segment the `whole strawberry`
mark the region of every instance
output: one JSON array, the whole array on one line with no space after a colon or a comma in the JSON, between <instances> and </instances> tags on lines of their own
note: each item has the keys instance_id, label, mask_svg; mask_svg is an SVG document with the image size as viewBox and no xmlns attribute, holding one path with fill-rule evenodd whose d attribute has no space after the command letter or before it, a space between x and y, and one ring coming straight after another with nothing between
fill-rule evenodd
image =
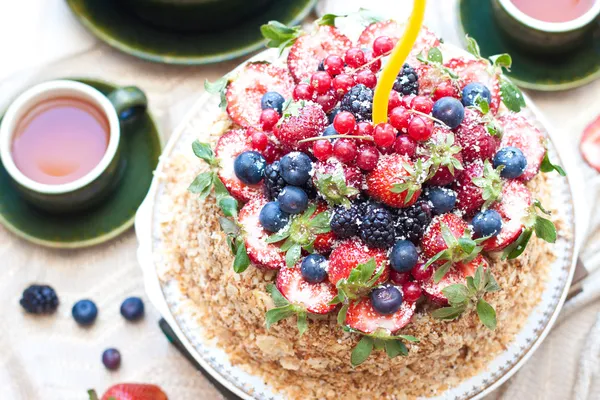
<instances>
[{"instance_id":1,"label":"whole strawberry","mask_svg":"<svg viewBox=\"0 0 600 400\"><path fill-rule=\"evenodd\" d=\"M465 108L465 118L462 123L458 128L456 132L456 140L462 149L462 154L464 161L468 163L477 160L488 160L492 159L496 152L498 145L498 140L488 132L485 124L482 119L481 113L469 108Z\"/></svg>"},{"instance_id":2,"label":"whole strawberry","mask_svg":"<svg viewBox=\"0 0 600 400\"><path fill-rule=\"evenodd\" d=\"M168 400L167 396L158 386L149 384L141 384L126 383L122 384L118 384L111 387L106 391L100 400ZM98 396L94 390L88 391L90 400L98 400Z\"/></svg>"},{"instance_id":3,"label":"whole strawberry","mask_svg":"<svg viewBox=\"0 0 600 400\"><path fill-rule=\"evenodd\" d=\"M415 203L421 192L421 186L427 175L422 169L422 165L420 160L415 164L406 156L398 154L392 154L381 157L375 169L367 175L367 191L370 196L392 207L402 208L410 206Z\"/></svg>"},{"instance_id":4,"label":"whole strawberry","mask_svg":"<svg viewBox=\"0 0 600 400\"><path fill-rule=\"evenodd\" d=\"M466 166L463 174L459 177L455 183L454 188L457 194L457 207L467 215L472 215L483 206L487 207L500 197L503 183L501 179L499 170L495 170L492 166L489 161L482 162L481 160L478 160Z\"/></svg>"},{"instance_id":5,"label":"whole strawberry","mask_svg":"<svg viewBox=\"0 0 600 400\"><path fill-rule=\"evenodd\" d=\"M429 258L433 257L440 252L447 249L448 245L443 235L442 229L442 225L447 226L452 235L457 239L463 236L468 226L465 220L455 214L449 213L434 217L424 235L421 243L421 247L425 256Z\"/></svg>"},{"instance_id":6,"label":"whole strawberry","mask_svg":"<svg viewBox=\"0 0 600 400\"><path fill-rule=\"evenodd\" d=\"M300 140L320 136L324 131L328 124L327 116L320 106L312 103L308 103L304 101L289 103L283 111L283 118L278 126L274 131L276 137L283 145L292 149L305 151L312 147L312 142L299 143Z\"/></svg>"},{"instance_id":7,"label":"whole strawberry","mask_svg":"<svg viewBox=\"0 0 600 400\"><path fill-rule=\"evenodd\" d=\"M382 265L385 269L376 283L383 283L388 279L390 270L387 256L385 250L369 248L368 246L358 239L353 239L342 242L331 254L329 260L329 281L335 284L342 279L348 278L352 270L361 264L367 263L371 258L375 258L378 268Z\"/></svg>"}]
</instances>

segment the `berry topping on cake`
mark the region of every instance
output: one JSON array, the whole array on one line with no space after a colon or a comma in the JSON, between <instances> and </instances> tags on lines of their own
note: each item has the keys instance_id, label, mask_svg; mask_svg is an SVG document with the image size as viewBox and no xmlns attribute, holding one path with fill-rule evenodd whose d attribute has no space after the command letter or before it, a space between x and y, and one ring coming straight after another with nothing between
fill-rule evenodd
<instances>
[{"instance_id":1,"label":"berry topping on cake","mask_svg":"<svg viewBox=\"0 0 600 400\"><path fill-rule=\"evenodd\" d=\"M395 154L391 154L380 157L377 167L367 175L366 181L368 194L375 199L384 203L389 206L400 208L407 207L415 203L421 192L421 185L425 178L422 169L417 166L406 156Z\"/></svg>"},{"instance_id":2,"label":"berry topping on cake","mask_svg":"<svg viewBox=\"0 0 600 400\"><path fill-rule=\"evenodd\" d=\"M394 84L393 89L398 92L404 96L413 95L419 95L419 78L417 72L408 64L404 64L404 65L397 78Z\"/></svg>"},{"instance_id":3,"label":"berry topping on cake","mask_svg":"<svg viewBox=\"0 0 600 400\"><path fill-rule=\"evenodd\" d=\"M418 200L416 203L409 207L397 211L397 218L395 222L395 230L397 239L413 241L413 243L418 244L422 237L424 232L429 225L432 219L432 212L431 207L427 201Z\"/></svg>"},{"instance_id":4,"label":"berry topping on cake","mask_svg":"<svg viewBox=\"0 0 600 400\"><path fill-rule=\"evenodd\" d=\"M388 248L393 244L395 239L394 218L392 213L384 207L372 206L362 218L359 225L359 231L360 237L369 247L384 248Z\"/></svg>"},{"instance_id":5,"label":"berry topping on cake","mask_svg":"<svg viewBox=\"0 0 600 400\"><path fill-rule=\"evenodd\" d=\"M396 292L400 293L401 305L395 312L385 315L377 311L374 306L371 298L365 298L359 301L351 303L347 312L345 322L348 327L363 333L371 334L381 330L383 334L391 335L409 324L414 313L415 304L406 301L402 301L401 291L393 286L389 286Z\"/></svg>"},{"instance_id":6,"label":"berry topping on cake","mask_svg":"<svg viewBox=\"0 0 600 400\"><path fill-rule=\"evenodd\" d=\"M300 143L301 140L320 136L328 125L327 116L319 105L308 103L302 102L290 103L284 110L283 117L274 133L278 140L284 145L290 148L304 151L309 149L311 145L309 142Z\"/></svg>"},{"instance_id":7,"label":"berry topping on cake","mask_svg":"<svg viewBox=\"0 0 600 400\"><path fill-rule=\"evenodd\" d=\"M340 109L351 113L354 115L357 121L369 121L372 117L373 93L372 89L369 88L363 84L354 85L347 93L345 93L341 101Z\"/></svg>"},{"instance_id":8,"label":"berry topping on cake","mask_svg":"<svg viewBox=\"0 0 600 400\"><path fill-rule=\"evenodd\" d=\"M502 130L502 139L500 145L501 148L508 147L514 147L519 149L525 157L526 161L526 167L522 175L520 175L520 179L526 181L532 179L539 171L546 152L545 139L542 133L525 118L517 114L506 114L498 118L498 122Z\"/></svg>"},{"instance_id":9,"label":"berry topping on cake","mask_svg":"<svg viewBox=\"0 0 600 400\"><path fill-rule=\"evenodd\" d=\"M372 277L381 270L379 277L375 283L384 283L387 279L389 275L389 271L388 258L385 250L373 248L371 248L361 241L356 239L341 242L332 252L329 258L329 279L333 284L337 284L340 280L349 278L352 271L360 265L368 263L373 258L376 263L376 269L370 277Z\"/></svg>"},{"instance_id":10,"label":"berry topping on cake","mask_svg":"<svg viewBox=\"0 0 600 400\"><path fill-rule=\"evenodd\" d=\"M306 279L303 272L306 268L300 267L284 268L278 272L276 284L279 291L289 302L303 308L310 313L319 314L326 314L332 311L336 305L330 305L331 301L336 297L337 293L336 287L327 281L317 282L312 282Z\"/></svg>"}]
</instances>

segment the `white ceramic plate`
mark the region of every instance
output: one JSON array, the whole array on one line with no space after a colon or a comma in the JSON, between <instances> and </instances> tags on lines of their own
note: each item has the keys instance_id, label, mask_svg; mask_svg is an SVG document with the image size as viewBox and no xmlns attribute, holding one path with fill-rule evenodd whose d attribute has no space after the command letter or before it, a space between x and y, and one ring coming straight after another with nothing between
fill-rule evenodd
<instances>
[{"instance_id":1,"label":"white ceramic plate","mask_svg":"<svg viewBox=\"0 0 600 400\"><path fill-rule=\"evenodd\" d=\"M231 364L226 353L213 342L203 338L203 327L198 322L190 300L181 294L176 281L159 281L158 272L166 269L165 261L156 250L160 245L158 209L164 196L164 185L155 178L148 195L138 212L135 225L139 243L138 258L144 274L146 288L149 297L187 349L202 367L229 390L244 399L285 399L283 395L276 393L258 377L254 376ZM569 230L568 238L561 237L552 248L558 258L551 266L548 279L541 301L528 318L527 322L506 350L495 358L481 373L438 395L435 399L480 399L503 383L521 367L545 338L554 322L565 299L575 267L575 240L573 191L569 180L552 173L552 201L561 214L565 229ZM191 144L206 125L218 112L218 96L203 95L198 101L171 138L165 149L157 170L159 176L163 171L165 160L175 154L191 152ZM540 114L528 99L529 109L522 111L541 131L550 134ZM276 59L277 51L269 50L254 57L251 61ZM553 159L561 158L551 143L549 152Z\"/></svg>"}]
</instances>

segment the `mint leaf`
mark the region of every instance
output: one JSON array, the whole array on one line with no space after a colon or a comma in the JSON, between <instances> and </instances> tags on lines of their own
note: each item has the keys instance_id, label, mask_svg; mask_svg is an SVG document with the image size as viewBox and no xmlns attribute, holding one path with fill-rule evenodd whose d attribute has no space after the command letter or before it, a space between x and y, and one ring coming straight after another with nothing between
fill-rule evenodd
<instances>
[{"instance_id":1,"label":"mint leaf","mask_svg":"<svg viewBox=\"0 0 600 400\"><path fill-rule=\"evenodd\" d=\"M299 335L302 336L306 331L308 329L307 314L306 312L297 312L297 328L299 332Z\"/></svg>"},{"instance_id":2,"label":"mint leaf","mask_svg":"<svg viewBox=\"0 0 600 400\"><path fill-rule=\"evenodd\" d=\"M397 340L386 340L384 343L386 353L390 359L392 359L400 355L404 356L408 355L408 350L405 345L401 341Z\"/></svg>"},{"instance_id":3,"label":"mint leaf","mask_svg":"<svg viewBox=\"0 0 600 400\"><path fill-rule=\"evenodd\" d=\"M531 238L533 231L530 229L525 229L514 243L513 243L506 248L503 253L502 259L514 259L518 257L522 254Z\"/></svg>"},{"instance_id":4,"label":"mint leaf","mask_svg":"<svg viewBox=\"0 0 600 400\"><path fill-rule=\"evenodd\" d=\"M281 307L289 305L290 303L281 293L274 284L268 284L267 287L267 291L269 292L276 307Z\"/></svg>"},{"instance_id":5,"label":"mint leaf","mask_svg":"<svg viewBox=\"0 0 600 400\"><path fill-rule=\"evenodd\" d=\"M265 314L266 328L269 329L273 325L295 314L295 309L292 304L288 304L288 305L271 309L267 311L266 316Z\"/></svg>"},{"instance_id":6,"label":"mint leaf","mask_svg":"<svg viewBox=\"0 0 600 400\"><path fill-rule=\"evenodd\" d=\"M429 50L427 57L428 61L441 64L443 63L443 55L439 48L438 47L434 47Z\"/></svg>"},{"instance_id":7,"label":"mint leaf","mask_svg":"<svg viewBox=\"0 0 600 400\"><path fill-rule=\"evenodd\" d=\"M448 286L441 291L447 299L450 304L453 305L463 304L467 302L470 296L469 291L464 285L460 284L454 284Z\"/></svg>"},{"instance_id":8,"label":"mint leaf","mask_svg":"<svg viewBox=\"0 0 600 400\"><path fill-rule=\"evenodd\" d=\"M479 299L476 306L478 316L480 320L487 328L491 330L495 330L497 322L496 317L496 313L493 307L483 299Z\"/></svg>"},{"instance_id":9,"label":"mint leaf","mask_svg":"<svg viewBox=\"0 0 600 400\"><path fill-rule=\"evenodd\" d=\"M550 172L555 171L560 175L564 177L566 173L562 167L558 165L551 162L549 158L548 152L547 150L542 161L540 168L541 171L546 173Z\"/></svg>"},{"instance_id":10,"label":"mint leaf","mask_svg":"<svg viewBox=\"0 0 600 400\"><path fill-rule=\"evenodd\" d=\"M536 236L544 240L549 243L555 243L557 238L557 234L556 229L553 223L549 220L539 216L537 216L535 222L534 228L535 230Z\"/></svg>"},{"instance_id":11,"label":"mint leaf","mask_svg":"<svg viewBox=\"0 0 600 400\"><path fill-rule=\"evenodd\" d=\"M288 47L292 45L298 37L302 35L303 33L300 27L289 27L277 21L270 21L266 24L262 25L260 29L263 36L267 41L266 46L272 48L277 48L280 50L280 54Z\"/></svg>"},{"instance_id":12,"label":"mint leaf","mask_svg":"<svg viewBox=\"0 0 600 400\"><path fill-rule=\"evenodd\" d=\"M504 68L509 71L512 65L512 59L510 55L505 53L503 54L495 55L490 57L490 61L491 61L494 67L503 68Z\"/></svg>"},{"instance_id":13,"label":"mint leaf","mask_svg":"<svg viewBox=\"0 0 600 400\"><path fill-rule=\"evenodd\" d=\"M492 276L490 271L486 269L485 274L486 283L484 289L484 291L489 293L494 292L501 290L501 289L494 277Z\"/></svg>"},{"instance_id":14,"label":"mint leaf","mask_svg":"<svg viewBox=\"0 0 600 400\"><path fill-rule=\"evenodd\" d=\"M439 283L445 276L449 271L452 265L453 264L449 261L436 270L433 276L434 280L435 283Z\"/></svg>"},{"instance_id":15,"label":"mint leaf","mask_svg":"<svg viewBox=\"0 0 600 400\"><path fill-rule=\"evenodd\" d=\"M240 245L238 245L235 257L234 259L233 268L236 273L242 273L247 269L250 264L249 258L247 254L247 250L244 242L242 241Z\"/></svg>"},{"instance_id":16,"label":"mint leaf","mask_svg":"<svg viewBox=\"0 0 600 400\"><path fill-rule=\"evenodd\" d=\"M348 304L344 304L338 313L337 317L337 321L338 325L344 325L346 318L347 313L349 305Z\"/></svg>"},{"instance_id":17,"label":"mint leaf","mask_svg":"<svg viewBox=\"0 0 600 400\"><path fill-rule=\"evenodd\" d=\"M411 335L396 335L395 338L398 338L403 339L407 341L417 343L421 341L417 338Z\"/></svg>"},{"instance_id":18,"label":"mint leaf","mask_svg":"<svg viewBox=\"0 0 600 400\"><path fill-rule=\"evenodd\" d=\"M368 336L363 336L354 348L351 354L351 366L355 367L363 363L370 355L373 349L374 343L372 338Z\"/></svg>"},{"instance_id":19,"label":"mint leaf","mask_svg":"<svg viewBox=\"0 0 600 400\"><path fill-rule=\"evenodd\" d=\"M215 164L215 156L210 144L200 142L197 140L192 143L192 148L195 155L199 158L203 160L209 165L214 166Z\"/></svg>"},{"instance_id":20,"label":"mint leaf","mask_svg":"<svg viewBox=\"0 0 600 400\"><path fill-rule=\"evenodd\" d=\"M209 171L210 172L205 172L198 175L190 185L187 190L195 194L200 194L200 198L205 199L208 195L212 187L214 179L217 179L214 173Z\"/></svg>"},{"instance_id":21,"label":"mint leaf","mask_svg":"<svg viewBox=\"0 0 600 400\"><path fill-rule=\"evenodd\" d=\"M514 112L520 112L522 108L526 106L525 100L522 93L518 87L514 83L504 76L502 75L500 85L500 92L502 100L508 109Z\"/></svg>"},{"instance_id":22,"label":"mint leaf","mask_svg":"<svg viewBox=\"0 0 600 400\"><path fill-rule=\"evenodd\" d=\"M443 320L453 320L457 318L465 311L465 307L457 307L451 306L447 307L441 308L434 310L431 314L433 318Z\"/></svg>"},{"instance_id":23,"label":"mint leaf","mask_svg":"<svg viewBox=\"0 0 600 400\"><path fill-rule=\"evenodd\" d=\"M474 100L476 107L483 115L487 115L489 113L490 109L489 103L486 99L479 95L478 94Z\"/></svg>"},{"instance_id":24,"label":"mint leaf","mask_svg":"<svg viewBox=\"0 0 600 400\"><path fill-rule=\"evenodd\" d=\"M222 198L218 201L218 205L221 209L224 214L225 215L229 217L233 217L237 216L238 207L238 203L236 199L230 196L227 196Z\"/></svg>"},{"instance_id":25,"label":"mint leaf","mask_svg":"<svg viewBox=\"0 0 600 400\"><path fill-rule=\"evenodd\" d=\"M237 236L239 233L239 228L237 224L233 221L230 219L223 217L219 217L219 223L222 230L226 235L231 236Z\"/></svg>"},{"instance_id":26,"label":"mint leaf","mask_svg":"<svg viewBox=\"0 0 600 400\"><path fill-rule=\"evenodd\" d=\"M220 100L219 107L223 110L227 107L226 90L229 83L229 78L225 76L212 83L205 79L204 85L205 91L211 94L219 94Z\"/></svg>"},{"instance_id":27,"label":"mint leaf","mask_svg":"<svg viewBox=\"0 0 600 400\"><path fill-rule=\"evenodd\" d=\"M301 251L302 249L300 245L296 244L293 245L287 250L285 258L286 264L287 267L290 268L294 267L300 258L301 256Z\"/></svg>"},{"instance_id":28,"label":"mint leaf","mask_svg":"<svg viewBox=\"0 0 600 400\"><path fill-rule=\"evenodd\" d=\"M461 248L465 253L470 254L475 250L476 246L476 242L473 240L466 237L462 237L458 239L458 243Z\"/></svg>"},{"instance_id":29,"label":"mint leaf","mask_svg":"<svg viewBox=\"0 0 600 400\"><path fill-rule=\"evenodd\" d=\"M479 46L476 40L468 35L466 35L467 47L467 51L472 54L477 58L481 58L481 55Z\"/></svg>"},{"instance_id":30,"label":"mint leaf","mask_svg":"<svg viewBox=\"0 0 600 400\"><path fill-rule=\"evenodd\" d=\"M320 18L315 21L316 24L320 26L335 26L335 19L341 16L333 14L325 14Z\"/></svg>"}]
</instances>

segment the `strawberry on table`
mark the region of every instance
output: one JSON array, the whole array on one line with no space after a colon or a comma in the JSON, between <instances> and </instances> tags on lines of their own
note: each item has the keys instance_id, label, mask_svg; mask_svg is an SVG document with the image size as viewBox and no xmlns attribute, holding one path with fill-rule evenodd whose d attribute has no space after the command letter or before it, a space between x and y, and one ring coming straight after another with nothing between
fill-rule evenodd
<instances>
[{"instance_id":1,"label":"strawberry on table","mask_svg":"<svg viewBox=\"0 0 600 400\"><path fill-rule=\"evenodd\" d=\"M336 284L342 279L348 278L352 270L360 265L369 262L370 258L374 258L377 265L376 270L382 267L385 269L375 284L386 282L388 278L390 269L388 258L385 250L370 248L358 239L351 239L343 242L333 250L329 258L329 269L328 273L330 282Z\"/></svg>"},{"instance_id":2,"label":"strawberry on table","mask_svg":"<svg viewBox=\"0 0 600 400\"><path fill-rule=\"evenodd\" d=\"M310 78L313 73L316 72L320 62L328 56L333 55L343 56L346 51L353 45L350 39L343 34L336 28L332 26L323 25L318 27L314 32L298 37L290 50L288 57L288 67L291 74L297 82Z\"/></svg>"},{"instance_id":3,"label":"strawberry on table","mask_svg":"<svg viewBox=\"0 0 600 400\"><path fill-rule=\"evenodd\" d=\"M585 129L580 144L580 150L586 162L591 166L600 172L600 117L599 117Z\"/></svg>"},{"instance_id":4,"label":"strawberry on table","mask_svg":"<svg viewBox=\"0 0 600 400\"><path fill-rule=\"evenodd\" d=\"M265 242L269 235L261 225L259 219L260 212L264 206L268 203L268 200L262 196L257 196L244 205L240 211L238 219L244 240L248 256L252 263L258 267L269 270L276 270L285 267L285 253L281 252L279 248L276 244L272 244Z\"/></svg>"},{"instance_id":5,"label":"strawberry on table","mask_svg":"<svg viewBox=\"0 0 600 400\"><path fill-rule=\"evenodd\" d=\"M327 116L320 106L313 103L309 103L304 101L290 103L287 108L283 110L283 117L279 124L274 131L275 136L283 145L295 150L306 151L313 146L311 142L299 143L300 140L316 137L321 135L329 124Z\"/></svg>"},{"instance_id":6,"label":"strawberry on table","mask_svg":"<svg viewBox=\"0 0 600 400\"><path fill-rule=\"evenodd\" d=\"M281 294L291 303L302 308L311 313L318 314L326 314L334 310L337 306L328 304L337 296L337 290L333 284L327 281L316 283L310 283L303 278L300 267L298 266L292 268L284 268L280 269L277 276L276 285Z\"/></svg>"},{"instance_id":7,"label":"strawberry on table","mask_svg":"<svg viewBox=\"0 0 600 400\"><path fill-rule=\"evenodd\" d=\"M345 323L348 327L364 333L371 334L379 330L384 332L389 335L393 334L404 327L410 322L415 310L415 303L411 302L403 301L398 311L390 315L383 315L374 310L372 302L370 298L365 298L350 303L346 316Z\"/></svg>"},{"instance_id":8,"label":"strawberry on table","mask_svg":"<svg viewBox=\"0 0 600 400\"><path fill-rule=\"evenodd\" d=\"M415 203L420 195L422 182L425 178L422 171L420 162L413 163L408 156L397 154L381 156L375 169L368 174L366 179L367 189L367 193L372 197L392 207L403 208L408 207Z\"/></svg>"},{"instance_id":9,"label":"strawberry on table","mask_svg":"<svg viewBox=\"0 0 600 400\"><path fill-rule=\"evenodd\" d=\"M502 129L503 134L500 146L501 148L510 146L515 147L521 150L527 160L527 165L525 171L518 179L527 181L533 178L539 171L543 160L546 153L545 138L541 131L535 127L524 117L518 114L504 114L498 118L498 122Z\"/></svg>"},{"instance_id":10,"label":"strawberry on table","mask_svg":"<svg viewBox=\"0 0 600 400\"><path fill-rule=\"evenodd\" d=\"M501 103L500 90L500 74L495 71L486 59L469 60L462 58L455 58L448 61L445 65L459 76L460 88L461 90L470 83L480 83L484 85L490 90L492 99L490 109L493 114L497 113Z\"/></svg>"},{"instance_id":11,"label":"strawberry on table","mask_svg":"<svg viewBox=\"0 0 600 400\"><path fill-rule=\"evenodd\" d=\"M244 66L235 79L232 80L227 89L226 95L227 101L227 111L232 120L239 125L246 127L252 126L257 127L261 127L260 118L262 113L261 102L263 95L267 92L276 92L285 98L291 98L294 85L293 79L288 72L284 69L268 63L260 62L262 63L248 63Z\"/></svg>"},{"instance_id":12,"label":"strawberry on table","mask_svg":"<svg viewBox=\"0 0 600 400\"><path fill-rule=\"evenodd\" d=\"M110 387L104 394L100 400L168 400L167 396L158 386L149 384L124 383L122 384L117 384ZM98 400L97 394L92 390L88 391L90 400Z\"/></svg>"}]
</instances>

